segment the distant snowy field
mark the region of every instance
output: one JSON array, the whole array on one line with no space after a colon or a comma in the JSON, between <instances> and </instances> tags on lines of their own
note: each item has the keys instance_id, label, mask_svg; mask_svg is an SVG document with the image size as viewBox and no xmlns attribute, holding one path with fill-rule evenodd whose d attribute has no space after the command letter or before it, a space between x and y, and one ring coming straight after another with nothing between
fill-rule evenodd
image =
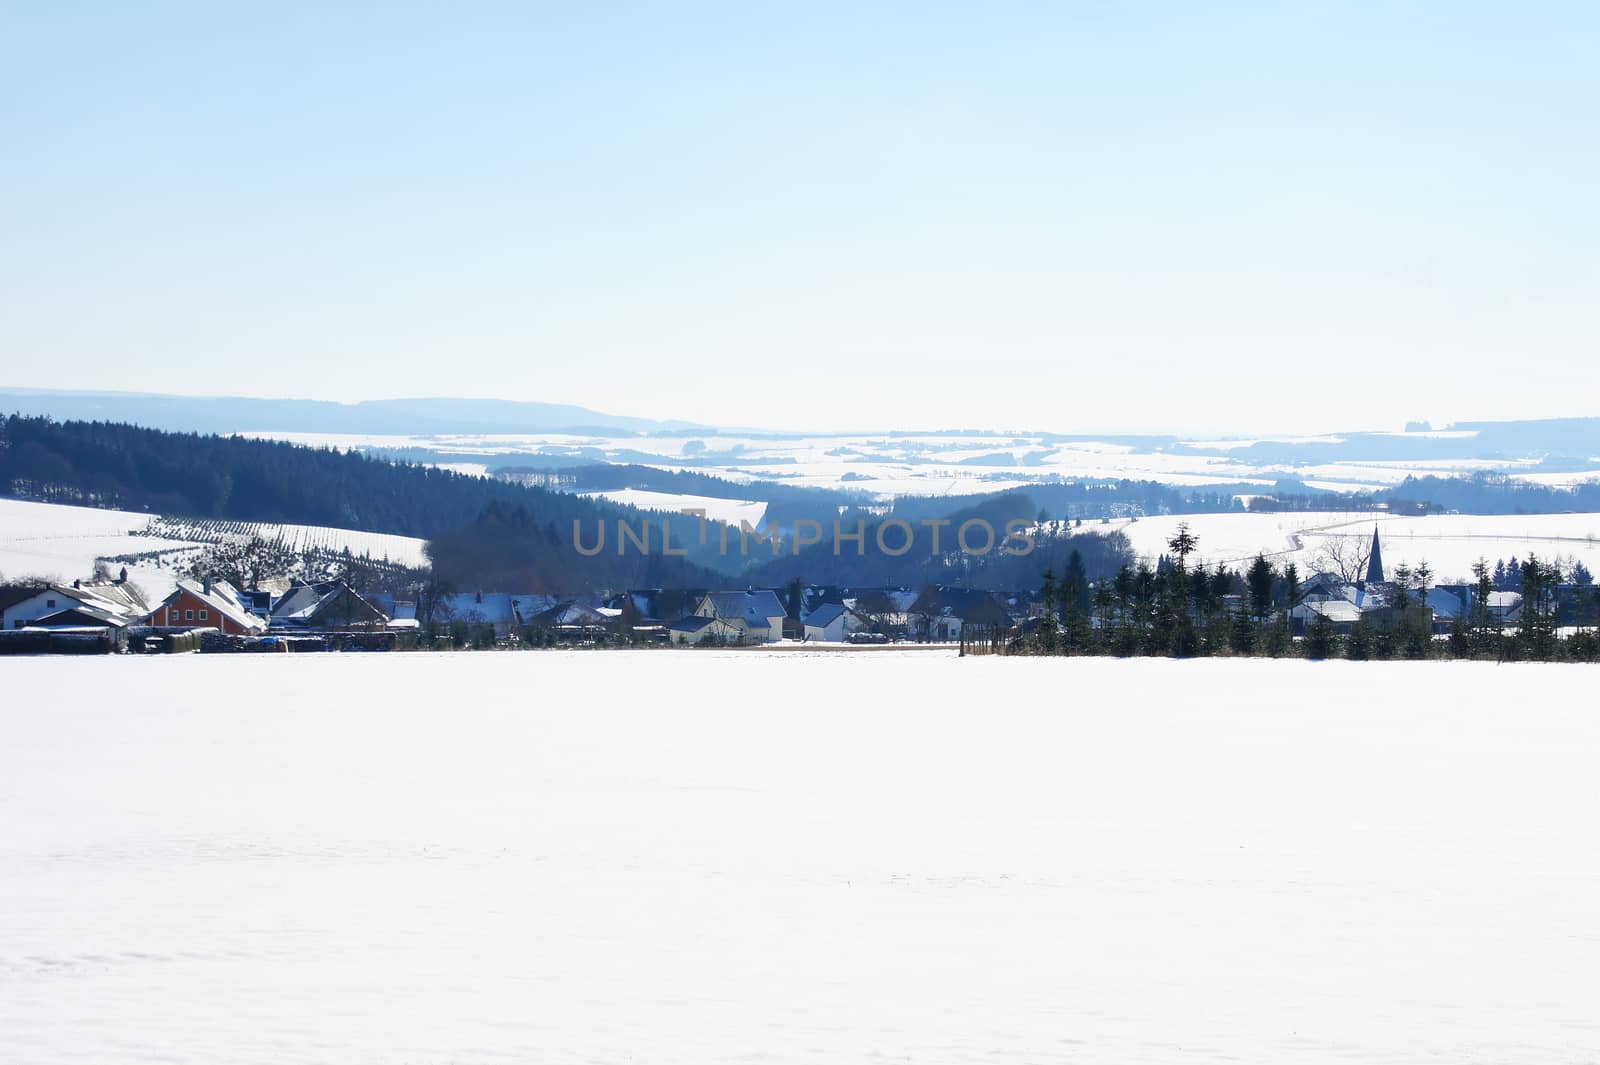
<instances>
[{"instance_id":1,"label":"distant snowy field","mask_svg":"<svg viewBox=\"0 0 1600 1065\"><path fill-rule=\"evenodd\" d=\"M1312 464L1251 461L1245 450L1254 440L1192 441L1212 453L1181 449L1148 450L1116 441L1062 440L1039 434L750 434L618 436L552 433L408 436L275 432L242 434L315 446L372 449L426 448L451 457L440 465L476 473L543 457L618 463L639 463L663 469L691 469L736 481L763 480L801 486L851 489L886 499L902 495L956 496L1005 490L1043 481L1133 479L1188 486L1244 483L1269 491L1282 478L1297 478L1314 488L1336 491L1374 490L1400 483L1409 475L1455 476L1488 469L1549 485L1569 485L1600 479L1600 456L1587 459L1590 468L1562 473L1543 472L1532 458L1428 458ZM1392 434L1396 440L1473 434ZM1281 443L1339 438L1271 438Z\"/></svg>"},{"instance_id":2,"label":"distant snowy field","mask_svg":"<svg viewBox=\"0 0 1600 1065\"><path fill-rule=\"evenodd\" d=\"M812 654L789 651L6 660L0 672L0 1059L35 1064L153 1060L179 1063L800 1062L1591 1062L1600 1057L1600 791L1592 760L1600 741L1591 667L1487 664L957 659L940 653Z\"/></svg>"},{"instance_id":3,"label":"distant snowy field","mask_svg":"<svg viewBox=\"0 0 1600 1065\"><path fill-rule=\"evenodd\" d=\"M75 579L89 579L99 558L200 547L198 543L131 534L147 526L152 514L31 502L0 498L0 574L9 579L46 578L68 583ZM131 577L150 599L164 598L174 586L175 575L153 565L129 566Z\"/></svg>"},{"instance_id":4,"label":"distant snowy field","mask_svg":"<svg viewBox=\"0 0 1600 1065\"><path fill-rule=\"evenodd\" d=\"M681 513L686 510L701 510L708 520L724 522L739 528L741 522L746 522L753 528L760 528L768 505L764 502L733 500L686 494L678 494L632 489L599 492L587 492L582 495L604 498L612 502L647 510Z\"/></svg>"},{"instance_id":5,"label":"distant snowy field","mask_svg":"<svg viewBox=\"0 0 1600 1065\"><path fill-rule=\"evenodd\" d=\"M90 577L98 559L166 551L170 560L199 548L218 535L209 523L178 519L161 525L167 536L135 535L150 527L154 514L59 505L0 498L0 574L7 578L46 577L66 582ZM233 522L238 535L256 534L268 539L282 539L303 548L349 549L354 553L411 565L423 565L423 541L417 538L316 526ZM163 598L174 586L176 576L171 567L150 561L129 565L131 579L153 600Z\"/></svg>"},{"instance_id":6,"label":"distant snowy field","mask_svg":"<svg viewBox=\"0 0 1600 1065\"><path fill-rule=\"evenodd\" d=\"M1209 565L1221 563L1235 567L1263 552L1279 566L1295 561L1303 577L1317 570L1319 561L1339 542L1369 544L1374 528L1378 528L1384 564L1391 573L1397 565L1427 563L1437 581L1471 577L1471 564L1484 557L1492 569L1497 559L1524 558L1531 552L1544 559L1580 560L1594 572L1600 565L1600 514L1512 515L1441 515L1406 517L1369 513L1314 512L1274 514L1260 513L1149 517L1105 523L1084 522L1086 531L1123 531L1137 554L1153 560L1165 552L1180 523L1187 523L1200 542L1196 557Z\"/></svg>"}]
</instances>

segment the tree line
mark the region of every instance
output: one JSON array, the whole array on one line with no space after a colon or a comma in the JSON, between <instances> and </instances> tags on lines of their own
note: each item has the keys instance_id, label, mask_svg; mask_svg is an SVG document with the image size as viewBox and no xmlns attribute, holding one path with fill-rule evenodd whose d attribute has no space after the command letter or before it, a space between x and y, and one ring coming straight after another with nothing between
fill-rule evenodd
<instances>
[{"instance_id":1,"label":"tree line","mask_svg":"<svg viewBox=\"0 0 1600 1065\"><path fill-rule=\"evenodd\" d=\"M1384 606L1363 612L1352 626L1335 625L1320 613L1297 626L1291 612L1305 600L1304 578L1293 561L1280 568L1262 554L1239 570L1188 564L1199 539L1181 525L1159 561L1123 565L1109 580L1087 581L1080 570L1046 568L1039 594L1044 613L1007 635L1002 645L1008 653L1060 655L1166 656L1174 657L1241 656L1370 659L1468 658L1501 660L1600 661L1600 593L1590 585L1564 585L1562 567L1531 556L1516 564L1516 584L1523 597L1520 620L1508 624L1490 606L1490 594L1501 589L1486 562L1475 564L1470 610L1464 610L1439 634L1426 598L1434 576L1426 564L1396 567ZM1578 630L1562 636L1563 623Z\"/></svg>"}]
</instances>

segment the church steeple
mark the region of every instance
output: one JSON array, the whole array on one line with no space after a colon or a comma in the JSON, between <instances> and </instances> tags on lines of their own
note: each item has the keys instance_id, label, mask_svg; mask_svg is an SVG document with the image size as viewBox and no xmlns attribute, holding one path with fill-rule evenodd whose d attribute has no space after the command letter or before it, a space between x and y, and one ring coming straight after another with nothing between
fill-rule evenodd
<instances>
[{"instance_id":1,"label":"church steeple","mask_svg":"<svg viewBox=\"0 0 1600 1065\"><path fill-rule=\"evenodd\" d=\"M1369 585L1384 583L1385 578L1378 533L1378 528L1375 524L1365 583Z\"/></svg>"}]
</instances>

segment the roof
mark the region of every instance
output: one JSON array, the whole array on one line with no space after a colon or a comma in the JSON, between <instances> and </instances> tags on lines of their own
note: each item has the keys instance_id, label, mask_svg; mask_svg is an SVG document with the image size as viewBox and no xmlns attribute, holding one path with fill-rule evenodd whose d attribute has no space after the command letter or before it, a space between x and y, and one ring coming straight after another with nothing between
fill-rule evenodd
<instances>
[{"instance_id":1,"label":"roof","mask_svg":"<svg viewBox=\"0 0 1600 1065\"><path fill-rule=\"evenodd\" d=\"M259 630L265 627L260 618L252 612L244 602L244 597L227 581L211 582L208 591L205 585L188 579L179 579L176 588L150 615L159 622L158 616L163 608L177 599L180 595L187 594L206 604L220 616L247 630Z\"/></svg>"},{"instance_id":2,"label":"roof","mask_svg":"<svg viewBox=\"0 0 1600 1065\"><path fill-rule=\"evenodd\" d=\"M46 590L48 586L41 584L4 588L0 588L0 612L14 605L21 603Z\"/></svg>"},{"instance_id":3,"label":"roof","mask_svg":"<svg viewBox=\"0 0 1600 1065\"><path fill-rule=\"evenodd\" d=\"M81 583L75 586L52 584L34 589L27 597L8 604L7 609L21 605L31 599L54 596L70 602L51 609L52 614L74 609L82 610L84 615L105 623L131 624L145 617L148 612L136 590L115 582L85 584Z\"/></svg>"},{"instance_id":4,"label":"roof","mask_svg":"<svg viewBox=\"0 0 1600 1065\"><path fill-rule=\"evenodd\" d=\"M291 587L272 606L271 615L276 620L290 620L309 616L321 602L326 592L319 592L319 585L304 584Z\"/></svg>"},{"instance_id":5,"label":"roof","mask_svg":"<svg viewBox=\"0 0 1600 1065\"><path fill-rule=\"evenodd\" d=\"M98 600L124 612L139 615L147 614L149 607L135 585L121 581L105 581L101 582L80 582L71 587L54 586L57 590L84 601Z\"/></svg>"},{"instance_id":6,"label":"roof","mask_svg":"<svg viewBox=\"0 0 1600 1065\"><path fill-rule=\"evenodd\" d=\"M608 614L583 602L575 600L551 607L527 619L529 623L544 626L593 626L604 625L619 615L620 611Z\"/></svg>"},{"instance_id":7,"label":"roof","mask_svg":"<svg viewBox=\"0 0 1600 1065\"><path fill-rule=\"evenodd\" d=\"M1433 587L1425 593L1424 602L1434 613L1437 617L1452 618L1460 617L1465 613L1466 607L1460 595L1454 591L1439 587Z\"/></svg>"},{"instance_id":8,"label":"roof","mask_svg":"<svg viewBox=\"0 0 1600 1065\"><path fill-rule=\"evenodd\" d=\"M1301 603L1301 608L1310 614L1319 616L1332 624L1354 623L1360 620L1362 612L1357 605L1342 598Z\"/></svg>"},{"instance_id":9,"label":"roof","mask_svg":"<svg viewBox=\"0 0 1600 1065\"><path fill-rule=\"evenodd\" d=\"M691 615L680 619L669 626L669 630L690 633L697 632L711 625L719 623L720 619L712 617Z\"/></svg>"},{"instance_id":10,"label":"roof","mask_svg":"<svg viewBox=\"0 0 1600 1065\"><path fill-rule=\"evenodd\" d=\"M979 621L1004 617L1006 613L1005 605L991 592L979 589L940 586L927 589L918 596L914 612L921 614L935 614L946 617Z\"/></svg>"},{"instance_id":11,"label":"roof","mask_svg":"<svg viewBox=\"0 0 1600 1065\"><path fill-rule=\"evenodd\" d=\"M521 625L530 623L535 616L558 605L558 600L553 596L543 594L511 595L513 608Z\"/></svg>"},{"instance_id":12,"label":"roof","mask_svg":"<svg viewBox=\"0 0 1600 1065\"><path fill-rule=\"evenodd\" d=\"M774 592L766 589L734 592L715 592L707 593L706 599L710 600L715 616L722 618L730 618L750 622L758 621L765 626L770 618L786 616L787 612Z\"/></svg>"},{"instance_id":13,"label":"roof","mask_svg":"<svg viewBox=\"0 0 1600 1065\"><path fill-rule=\"evenodd\" d=\"M450 618L496 624L515 624L517 620L513 597L507 593L480 592L454 594L440 597L439 608Z\"/></svg>"},{"instance_id":14,"label":"roof","mask_svg":"<svg viewBox=\"0 0 1600 1065\"><path fill-rule=\"evenodd\" d=\"M290 589L274 606L272 612L272 621L306 625L314 624L319 613L326 607L331 607L346 596L386 623L387 616L342 581L329 581L313 585L300 585Z\"/></svg>"},{"instance_id":15,"label":"roof","mask_svg":"<svg viewBox=\"0 0 1600 1065\"><path fill-rule=\"evenodd\" d=\"M109 611L91 603L81 602L72 607L56 611L49 615L31 621L28 627L47 628L75 628L87 626L122 628L131 624L135 620L125 613Z\"/></svg>"},{"instance_id":16,"label":"roof","mask_svg":"<svg viewBox=\"0 0 1600 1065\"><path fill-rule=\"evenodd\" d=\"M804 620L805 625L811 627L825 627L844 616L846 609L842 604L832 603L826 603L814 610Z\"/></svg>"}]
</instances>

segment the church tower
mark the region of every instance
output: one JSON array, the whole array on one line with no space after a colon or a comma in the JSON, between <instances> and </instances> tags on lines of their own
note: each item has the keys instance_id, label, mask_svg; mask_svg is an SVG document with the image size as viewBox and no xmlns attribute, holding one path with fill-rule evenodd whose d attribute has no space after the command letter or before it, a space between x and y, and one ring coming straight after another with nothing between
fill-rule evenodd
<instances>
[{"instance_id":1,"label":"church tower","mask_svg":"<svg viewBox=\"0 0 1600 1065\"><path fill-rule=\"evenodd\" d=\"M1368 585L1383 584L1385 579L1377 526L1375 524L1365 582Z\"/></svg>"}]
</instances>

